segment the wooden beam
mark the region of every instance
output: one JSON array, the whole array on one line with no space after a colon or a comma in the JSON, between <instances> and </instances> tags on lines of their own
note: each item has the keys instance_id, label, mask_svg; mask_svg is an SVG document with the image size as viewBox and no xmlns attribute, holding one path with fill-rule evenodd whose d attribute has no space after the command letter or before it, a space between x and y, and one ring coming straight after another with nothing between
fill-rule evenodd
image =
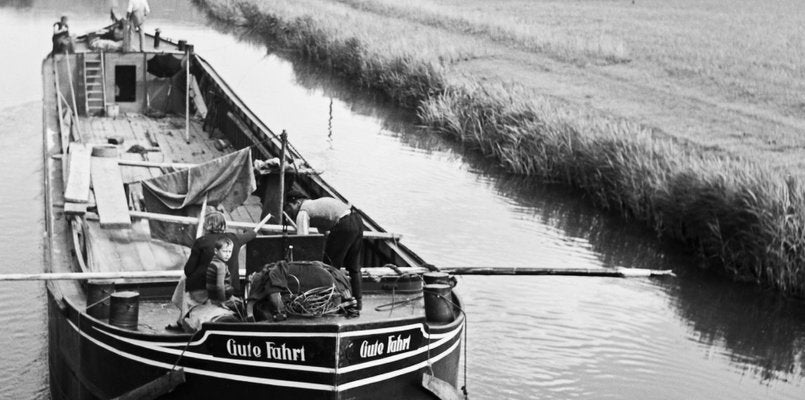
<instances>
[{"instance_id":1,"label":"wooden beam","mask_svg":"<svg viewBox=\"0 0 805 400\"><path fill-rule=\"evenodd\" d=\"M132 218L140 218L158 221L196 226L199 222L197 218L164 214L136 211L130 211L129 213ZM398 234L386 232L364 231L364 238L371 239L389 239L398 240L403 236ZM231 228L246 229L253 229L259 225L252 222L231 221L227 221L227 226ZM278 233L283 232L283 225L265 224L260 229L260 231L270 233ZM87 218L97 220L98 216L96 214L87 212ZM288 233L295 233L295 229L291 227L287 227ZM319 232L315 228L311 228L309 233L314 234Z\"/></svg>"},{"instance_id":2,"label":"wooden beam","mask_svg":"<svg viewBox=\"0 0 805 400\"><path fill-rule=\"evenodd\" d=\"M0 281L41 281L64 280L97 280L134 279L154 279L177 280L185 274L181 268L176 270L124 271L83 272L41 273L22 273L0 274ZM392 270L387 268L363 268L364 275L379 277L398 274ZM430 271L424 268L399 268L406 273L424 273ZM245 276L246 270L241 268L239 272L239 276Z\"/></svg>"},{"instance_id":3,"label":"wooden beam","mask_svg":"<svg viewBox=\"0 0 805 400\"><path fill-rule=\"evenodd\" d=\"M64 205L64 211L66 215L84 215L87 211L87 203L83 203L65 202Z\"/></svg>"},{"instance_id":4,"label":"wooden beam","mask_svg":"<svg viewBox=\"0 0 805 400\"><path fill-rule=\"evenodd\" d=\"M170 167L180 169L187 169L195 167L201 164L185 163L161 162L144 161L129 159L117 159L120 166L130 166L150 168L161 168ZM285 172L289 173L293 172L299 175L321 175L323 171L310 168L300 168L296 169L286 164ZM256 172L261 175L266 175L279 174L279 169L275 171L263 172L259 170ZM60 154L53 154L50 158L57 159L61 159L64 157Z\"/></svg>"},{"instance_id":5,"label":"wooden beam","mask_svg":"<svg viewBox=\"0 0 805 400\"><path fill-rule=\"evenodd\" d=\"M567 276L588 276L611 277L638 277L661 276L675 276L671 270L656 270L636 268L567 268L533 267L456 267L452 268L441 268L439 271L456 275L544 275Z\"/></svg>"},{"instance_id":6,"label":"wooden beam","mask_svg":"<svg viewBox=\"0 0 805 400\"><path fill-rule=\"evenodd\" d=\"M100 218L100 224L102 228L131 228L131 220L124 190L122 177L116 158L92 157L91 163L93 191L95 195L98 211Z\"/></svg>"},{"instance_id":7,"label":"wooden beam","mask_svg":"<svg viewBox=\"0 0 805 400\"><path fill-rule=\"evenodd\" d=\"M91 148L80 145L74 144L70 146L69 161L69 170L67 184L64 194L65 200L69 202L82 203L87 203L89 199L91 162Z\"/></svg>"},{"instance_id":8,"label":"wooden beam","mask_svg":"<svg viewBox=\"0 0 805 400\"><path fill-rule=\"evenodd\" d=\"M168 271L120 271L98 272L76 272L54 273L28 273L0 274L0 281L47 280L45 281L56 280L77 280L100 279L146 279L169 278L178 279L184 274L184 270L172 270Z\"/></svg>"},{"instance_id":9,"label":"wooden beam","mask_svg":"<svg viewBox=\"0 0 805 400\"><path fill-rule=\"evenodd\" d=\"M170 167L180 169L188 169L199 165L200 164L184 163L156 162L134 160L122 159L118 158L116 160L119 165L124 166L136 166L150 168L157 168ZM55 159L61 159L63 155L59 154L55 154L50 156Z\"/></svg>"},{"instance_id":10,"label":"wooden beam","mask_svg":"<svg viewBox=\"0 0 805 400\"><path fill-rule=\"evenodd\" d=\"M191 90L190 95L193 101L197 113L202 119L206 118L208 111L205 103L203 99L202 94L195 76L191 76L190 85Z\"/></svg>"}]
</instances>

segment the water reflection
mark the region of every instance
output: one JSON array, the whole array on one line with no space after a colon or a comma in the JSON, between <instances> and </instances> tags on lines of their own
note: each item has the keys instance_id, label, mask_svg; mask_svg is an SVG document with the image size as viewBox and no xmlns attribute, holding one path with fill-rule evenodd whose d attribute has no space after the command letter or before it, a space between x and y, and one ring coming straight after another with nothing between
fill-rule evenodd
<instances>
[{"instance_id":1,"label":"water reflection","mask_svg":"<svg viewBox=\"0 0 805 400\"><path fill-rule=\"evenodd\" d=\"M729 357L739 368L745 365L752 365L751 373L764 381L789 380L794 376L805 377L805 301L785 299L749 285L724 283L704 274L691 274L672 290L676 311L696 333L696 339L705 344L724 346L729 350Z\"/></svg>"},{"instance_id":2,"label":"water reflection","mask_svg":"<svg viewBox=\"0 0 805 400\"><path fill-rule=\"evenodd\" d=\"M291 56L293 60L293 71L297 83L309 90L319 91L331 99L328 118L328 137L334 135L332 97L349 104L350 112L378 119L384 134L394 136L404 145L422 152L450 153L456 155L478 181L492 186L498 195L505 198L522 218L533 218L536 222L558 229L567 237L579 239L579 243L588 243L604 267L629 267L659 269L673 269L678 275L678 279L654 279L650 283L667 294L668 303L683 322L692 329L689 338L707 346L724 346L726 355L739 371L747 369L761 381L789 381L805 375L805 321L803 302L784 299L749 286L725 282L698 269L699 262L677 244L657 239L654 232L646 228L625 223L620 218L594 209L589 201L575 190L543 183L536 179L507 173L485 157L437 134L415 127L415 118L412 112L385 107L381 96L360 90L326 71Z\"/></svg>"}]
</instances>

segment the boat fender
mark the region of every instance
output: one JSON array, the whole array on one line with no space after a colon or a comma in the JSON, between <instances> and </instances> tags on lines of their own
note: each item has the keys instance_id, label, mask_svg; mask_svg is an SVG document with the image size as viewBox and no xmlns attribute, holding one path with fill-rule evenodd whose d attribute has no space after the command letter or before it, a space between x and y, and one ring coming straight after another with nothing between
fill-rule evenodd
<instances>
[{"instance_id":1,"label":"boat fender","mask_svg":"<svg viewBox=\"0 0 805 400\"><path fill-rule=\"evenodd\" d=\"M138 324L139 302L139 293L134 291L123 291L112 293L110 301L109 323L118 327L131 330L137 330Z\"/></svg>"},{"instance_id":2,"label":"boat fender","mask_svg":"<svg viewBox=\"0 0 805 400\"><path fill-rule=\"evenodd\" d=\"M453 321L454 317L452 304L449 300L451 296L451 286L444 284L426 284L423 291L425 306L426 319L428 322L443 323L447 323Z\"/></svg>"}]
</instances>

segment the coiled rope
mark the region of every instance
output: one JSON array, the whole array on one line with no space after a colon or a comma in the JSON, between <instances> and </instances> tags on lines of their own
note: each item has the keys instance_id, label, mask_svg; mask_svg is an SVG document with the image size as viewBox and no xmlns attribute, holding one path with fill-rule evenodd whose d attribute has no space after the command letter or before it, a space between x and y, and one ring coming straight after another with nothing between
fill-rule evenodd
<instances>
[{"instance_id":1,"label":"coiled rope","mask_svg":"<svg viewBox=\"0 0 805 400\"><path fill-rule=\"evenodd\" d=\"M285 305L288 314L306 317L318 317L338 312L342 308L337 305L333 304L332 299L336 290L334 283L329 287L319 287L311 289L298 295L291 292L290 298L289 302Z\"/></svg>"}]
</instances>

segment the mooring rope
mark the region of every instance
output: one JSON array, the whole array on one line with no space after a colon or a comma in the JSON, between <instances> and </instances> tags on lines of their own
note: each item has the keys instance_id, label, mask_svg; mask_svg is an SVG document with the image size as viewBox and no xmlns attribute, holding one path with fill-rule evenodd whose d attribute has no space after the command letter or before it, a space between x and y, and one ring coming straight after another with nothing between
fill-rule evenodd
<instances>
[{"instance_id":1,"label":"mooring rope","mask_svg":"<svg viewBox=\"0 0 805 400\"><path fill-rule=\"evenodd\" d=\"M97 305L111 298L111 295L110 295L101 299L96 302L86 306L84 310L88 310Z\"/></svg>"},{"instance_id":2,"label":"mooring rope","mask_svg":"<svg viewBox=\"0 0 805 400\"><path fill-rule=\"evenodd\" d=\"M451 305L460 311L464 318L464 360L463 372L464 378L464 384L461 389L464 395L465 399L468 399L467 378L468 362L467 358L468 354L468 318L466 312L459 306L444 296L437 293L433 293L438 297L443 299Z\"/></svg>"},{"instance_id":3,"label":"mooring rope","mask_svg":"<svg viewBox=\"0 0 805 400\"><path fill-rule=\"evenodd\" d=\"M190 343L194 340L195 336L202 330L199 330L191 334L189 338L185 344L182 351L179 355L171 368L172 371L176 369L180 361L183 357L183 356L189 347Z\"/></svg>"},{"instance_id":4,"label":"mooring rope","mask_svg":"<svg viewBox=\"0 0 805 400\"><path fill-rule=\"evenodd\" d=\"M398 274L392 286L392 302L375 307L375 311L382 311L388 308L390 317L394 309L404 306L423 298L422 295L413 298L409 298L400 301L396 301L396 291L397 283L400 279L408 277L417 277L423 283L423 278L421 274L415 273L403 273L395 264L387 264L383 267L387 267L397 272Z\"/></svg>"}]
</instances>

